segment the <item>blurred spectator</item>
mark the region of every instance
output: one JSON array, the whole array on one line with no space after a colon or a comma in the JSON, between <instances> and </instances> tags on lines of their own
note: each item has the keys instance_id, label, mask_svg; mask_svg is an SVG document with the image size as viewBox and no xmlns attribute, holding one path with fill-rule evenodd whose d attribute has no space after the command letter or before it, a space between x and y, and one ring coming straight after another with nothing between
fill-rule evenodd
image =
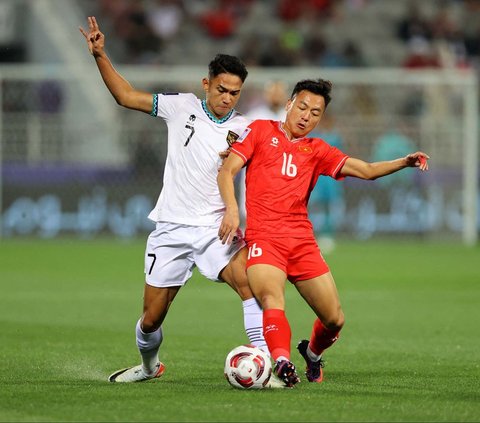
<instances>
[{"instance_id":1,"label":"blurred spectator","mask_svg":"<svg viewBox=\"0 0 480 423\"><path fill-rule=\"evenodd\" d=\"M372 162L379 161L391 160L391 157L402 157L412 152L417 150L416 145L407 134L408 126L405 122L402 121L394 123L375 142L371 160ZM378 181L382 185L397 188L410 184L414 174L414 168L408 168L403 172L399 172L387 176Z\"/></svg>"},{"instance_id":2,"label":"blurred spectator","mask_svg":"<svg viewBox=\"0 0 480 423\"><path fill-rule=\"evenodd\" d=\"M277 11L278 15L283 21L288 22L295 21L307 15L311 16L317 20L327 18L331 16L334 0L281 0L278 2Z\"/></svg>"},{"instance_id":3,"label":"blurred spectator","mask_svg":"<svg viewBox=\"0 0 480 423\"><path fill-rule=\"evenodd\" d=\"M148 9L148 21L155 35L162 40L169 40L176 36L181 26L186 14L184 5L182 0L156 0Z\"/></svg>"},{"instance_id":4,"label":"blurred spectator","mask_svg":"<svg viewBox=\"0 0 480 423\"><path fill-rule=\"evenodd\" d=\"M432 38L437 39L449 39L458 29L457 25L453 16L450 4L447 2L439 2L439 6L433 18L430 23Z\"/></svg>"},{"instance_id":5,"label":"blurred spectator","mask_svg":"<svg viewBox=\"0 0 480 423\"><path fill-rule=\"evenodd\" d=\"M19 20L22 15L22 3L10 1L0 1L0 62L22 62L26 60L26 52L25 41L23 38L23 30L19 34L17 30L20 26Z\"/></svg>"},{"instance_id":6,"label":"blurred spectator","mask_svg":"<svg viewBox=\"0 0 480 423\"><path fill-rule=\"evenodd\" d=\"M317 32L309 36L305 44L304 53L308 59L309 63L316 66L333 67L343 66L343 60L329 45L324 35L321 32Z\"/></svg>"},{"instance_id":7,"label":"blurred spectator","mask_svg":"<svg viewBox=\"0 0 480 423\"><path fill-rule=\"evenodd\" d=\"M301 51L289 49L284 43L281 34L268 39L266 44L263 48L259 55L258 65L266 67L285 66L295 66L300 64L301 60Z\"/></svg>"},{"instance_id":8,"label":"blurred spectator","mask_svg":"<svg viewBox=\"0 0 480 423\"><path fill-rule=\"evenodd\" d=\"M264 38L260 34L256 33L250 33L245 36L241 41L241 46L239 56L248 67L253 66L257 66L260 60L260 56L263 50L262 46L262 42Z\"/></svg>"},{"instance_id":9,"label":"blurred spectator","mask_svg":"<svg viewBox=\"0 0 480 423\"><path fill-rule=\"evenodd\" d=\"M480 0L465 0L462 19L462 28L464 35L466 52L467 51L467 56L476 58L477 63L480 56Z\"/></svg>"},{"instance_id":10,"label":"blurred spectator","mask_svg":"<svg viewBox=\"0 0 480 423\"><path fill-rule=\"evenodd\" d=\"M450 34L448 38L439 39L435 41L439 54L439 59L442 67L447 68L464 68L469 67L469 60L467 56L467 50L465 41L460 31L457 31Z\"/></svg>"},{"instance_id":11,"label":"blurred spectator","mask_svg":"<svg viewBox=\"0 0 480 423\"><path fill-rule=\"evenodd\" d=\"M471 57L479 58L475 61L480 67L480 0L426 0L421 2L414 0L399 2L406 6L402 16L398 18L398 7L388 8L385 0L281 0L271 1L249 0L88 0L110 23L123 42L110 46L121 62L134 63L156 63L161 53L178 54L186 50L182 46L199 45L203 42L210 43L232 41L231 48L238 51L246 63L253 66L295 66L350 67L369 66L362 52L367 50L372 61L387 66L401 66L412 68L448 66L463 67L469 65ZM392 28L390 17L395 21L393 29L399 40L397 51L392 51L388 58L392 62L386 63L381 51L365 47L371 32L391 36ZM183 63L194 64L199 62L203 51L200 46L181 59ZM373 19L363 26L359 20L369 12L378 14L378 19ZM333 43L324 35L332 33L341 23L342 29ZM199 37L198 32L190 30L192 23L204 28L206 37ZM430 44L432 55L425 55L425 48L418 43L419 39ZM403 60L396 59L403 53L404 44L409 48L409 55ZM0 60L8 60L10 50L3 50ZM218 49L230 48L230 44L222 44ZM170 49L173 40L178 48ZM243 36L243 40L238 40L237 35ZM358 22L354 26L348 22ZM196 22L190 22L193 16Z\"/></svg>"},{"instance_id":12,"label":"blurred spectator","mask_svg":"<svg viewBox=\"0 0 480 423\"><path fill-rule=\"evenodd\" d=\"M438 47L440 59L443 67L464 67L468 66L467 51L463 30L454 18L449 5L446 3L440 6L432 21L432 34L435 43Z\"/></svg>"},{"instance_id":13,"label":"blurred spectator","mask_svg":"<svg viewBox=\"0 0 480 423\"><path fill-rule=\"evenodd\" d=\"M200 18L200 22L212 38L220 39L229 37L233 35L240 21L248 15L252 0L217 0L215 5L203 12Z\"/></svg>"},{"instance_id":14,"label":"blurred spectator","mask_svg":"<svg viewBox=\"0 0 480 423\"><path fill-rule=\"evenodd\" d=\"M430 24L427 18L423 14L420 5L417 1L410 1L408 4L406 14L398 23L397 34L400 39L406 43L407 43L413 39L431 40L432 37Z\"/></svg>"},{"instance_id":15,"label":"blurred spectator","mask_svg":"<svg viewBox=\"0 0 480 423\"><path fill-rule=\"evenodd\" d=\"M233 15L227 10L210 10L205 13L201 16L200 21L203 26L206 30L209 36L217 39L229 37L233 35L235 28L235 21Z\"/></svg>"},{"instance_id":16,"label":"blurred spectator","mask_svg":"<svg viewBox=\"0 0 480 423\"><path fill-rule=\"evenodd\" d=\"M472 32L465 40L465 47L468 57L476 59L477 65L480 61L480 20L478 26L475 32Z\"/></svg>"},{"instance_id":17,"label":"blurred spectator","mask_svg":"<svg viewBox=\"0 0 480 423\"><path fill-rule=\"evenodd\" d=\"M266 83L264 89L261 103L252 108L247 112L247 116L252 119L260 119L279 120L283 121L286 113L285 108L288 98L287 85L285 82L278 80L273 80Z\"/></svg>"},{"instance_id":18,"label":"blurred spectator","mask_svg":"<svg viewBox=\"0 0 480 423\"><path fill-rule=\"evenodd\" d=\"M424 68L437 68L441 66L441 63L438 56L432 47L430 42L421 37L413 37L409 42L409 50L407 56L402 64L403 67L411 69Z\"/></svg>"},{"instance_id":19,"label":"blurred spectator","mask_svg":"<svg viewBox=\"0 0 480 423\"><path fill-rule=\"evenodd\" d=\"M119 9L118 12L120 13L115 22L115 28L118 36L125 41L126 53L126 60L130 63L147 63L155 60L151 57L161 50L161 41L151 28L145 8L143 0L134 0L126 3L126 7Z\"/></svg>"},{"instance_id":20,"label":"blurred spectator","mask_svg":"<svg viewBox=\"0 0 480 423\"><path fill-rule=\"evenodd\" d=\"M343 53L342 53L346 67L363 67L367 65L367 61L366 61L360 48L358 44L352 40L348 40L343 47Z\"/></svg>"}]
</instances>

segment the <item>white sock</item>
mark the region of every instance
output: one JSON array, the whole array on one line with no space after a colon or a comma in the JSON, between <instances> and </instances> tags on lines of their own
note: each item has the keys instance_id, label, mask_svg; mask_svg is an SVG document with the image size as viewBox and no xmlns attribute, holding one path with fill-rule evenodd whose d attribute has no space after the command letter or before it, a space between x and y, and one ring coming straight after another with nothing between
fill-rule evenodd
<instances>
[{"instance_id":1,"label":"white sock","mask_svg":"<svg viewBox=\"0 0 480 423\"><path fill-rule=\"evenodd\" d=\"M290 361L289 358L288 358L284 356L280 356L276 359L276 363L278 363L282 361Z\"/></svg>"},{"instance_id":2,"label":"white sock","mask_svg":"<svg viewBox=\"0 0 480 423\"><path fill-rule=\"evenodd\" d=\"M321 355L316 355L318 354L313 353L309 346L308 345L306 352L308 357L311 361L316 362L321 359Z\"/></svg>"},{"instance_id":3,"label":"white sock","mask_svg":"<svg viewBox=\"0 0 480 423\"><path fill-rule=\"evenodd\" d=\"M161 328L151 333L144 333L141 328L141 319L139 319L136 325L136 340L137 346L142 358L142 367L145 374L150 375L156 371L156 367L159 362L158 352L163 339L163 333Z\"/></svg>"},{"instance_id":4,"label":"white sock","mask_svg":"<svg viewBox=\"0 0 480 423\"><path fill-rule=\"evenodd\" d=\"M261 308L255 298L251 298L242 302L243 307L244 319L244 324L245 330L251 344L263 350L270 356L270 353L263 335L263 313Z\"/></svg>"}]
</instances>

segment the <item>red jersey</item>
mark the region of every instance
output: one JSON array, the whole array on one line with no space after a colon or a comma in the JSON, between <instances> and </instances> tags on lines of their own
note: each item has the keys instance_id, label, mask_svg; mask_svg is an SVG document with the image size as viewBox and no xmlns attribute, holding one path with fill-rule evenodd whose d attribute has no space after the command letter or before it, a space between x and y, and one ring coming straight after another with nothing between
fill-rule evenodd
<instances>
[{"instance_id":1,"label":"red jersey","mask_svg":"<svg viewBox=\"0 0 480 423\"><path fill-rule=\"evenodd\" d=\"M307 205L311 192L321 174L337 179L343 179L339 174L348 156L319 138L303 138L290 140L281 126L281 122L268 120L256 120L250 124L244 133L231 148L232 152L241 157L246 164L246 209L247 213L246 228L246 236L247 240L253 237L301 237L313 235L313 227L308 217Z\"/></svg>"}]
</instances>

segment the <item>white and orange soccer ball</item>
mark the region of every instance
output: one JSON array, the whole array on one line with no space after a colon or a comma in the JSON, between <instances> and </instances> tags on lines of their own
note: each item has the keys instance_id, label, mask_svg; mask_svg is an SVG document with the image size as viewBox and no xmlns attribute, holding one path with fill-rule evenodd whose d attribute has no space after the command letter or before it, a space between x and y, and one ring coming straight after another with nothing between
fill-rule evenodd
<instances>
[{"instance_id":1,"label":"white and orange soccer ball","mask_svg":"<svg viewBox=\"0 0 480 423\"><path fill-rule=\"evenodd\" d=\"M230 351L226 358L225 362L224 373L227 380L231 386L240 389L263 389L268 383L272 373L272 365L269 356L262 350L252 345L240 345Z\"/></svg>"}]
</instances>

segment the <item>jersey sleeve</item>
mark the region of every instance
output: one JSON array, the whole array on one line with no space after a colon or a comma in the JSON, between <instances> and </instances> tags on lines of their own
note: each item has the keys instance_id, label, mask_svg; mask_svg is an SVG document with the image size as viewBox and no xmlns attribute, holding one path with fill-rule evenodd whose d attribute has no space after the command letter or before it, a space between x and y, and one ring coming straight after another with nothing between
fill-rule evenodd
<instances>
[{"instance_id":1,"label":"jersey sleeve","mask_svg":"<svg viewBox=\"0 0 480 423\"><path fill-rule=\"evenodd\" d=\"M189 97L196 97L192 94L186 93L159 93L157 94L153 94L153 105L151 115L155 117L160 117L168 121L169 119L173 118L179 109L181 109Z\"/></svg>"},{"instance_id":2,"label":"jersey sleeve","mask_svg":"<svg viewBox=\"0 0 480 423\"><path fill-rule=\"evenodd\" d=\"M349 156L344 153L336 147L331 146L325 143L324 151L324 155L320 161L319 170L319 174L331 177L338 180L344 179L344 176L341 175L341 170Z\"/></svg>"},{"instance_id":3,"label":"jersey sleeve","mask_svg":"<svg viewBox=\"0 0 480 423\"><path fill-rule=\"evenodd\" d=\"M242 134L232 146L230 151L236 154L246 163L251 157L254 151L255 147L255 142L256 136L258 129L258 125L256 121L254 121L246 128Z\"/></svg>"}]
</instances>

